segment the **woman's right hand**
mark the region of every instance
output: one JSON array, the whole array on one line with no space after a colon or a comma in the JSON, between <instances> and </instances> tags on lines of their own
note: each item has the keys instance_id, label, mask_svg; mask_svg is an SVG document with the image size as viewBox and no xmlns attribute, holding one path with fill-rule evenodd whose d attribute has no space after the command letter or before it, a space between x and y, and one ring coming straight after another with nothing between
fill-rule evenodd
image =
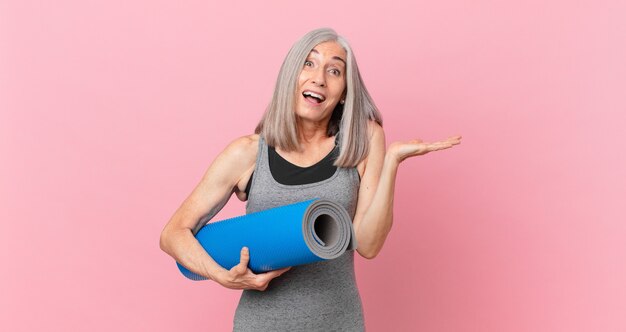
<instances>
[{"instance_id":1,"label":"woman's right hand","mask_svg":"<svg viewBox=\"0 0 626 332\"><path fill-rule=\"evenodd\" d=\"M250 257L249 254L249 250L247 247L243 247L240 256L240 263L229 270L223 269L212 279L227 288L234 289L250 289L264 291L268 286L271 280L281 275L290 269L290 267L259 274L254 274L248 267Z\"/></svg>"}]
</instances>

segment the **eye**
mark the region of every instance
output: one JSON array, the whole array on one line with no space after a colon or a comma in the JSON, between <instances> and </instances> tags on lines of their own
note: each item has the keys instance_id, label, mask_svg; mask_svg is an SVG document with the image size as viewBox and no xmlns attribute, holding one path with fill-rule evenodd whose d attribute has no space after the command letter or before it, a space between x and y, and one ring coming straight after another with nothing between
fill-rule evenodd
<instances>
[{"instance_id":1,"label":"eye","mask_svg":"<svg viewBox=\"0 0 626 332\"><path fill-rule=\"evenodd\" d=\"M337 69L331 69L330 72L334 75L340 76L339 75L342 73Z\"/></svg>"},{"instance_id":2,"label":"eye","mask_svg":"<svg viewBox=\"0 0 626 332\"><path fill-rule=\"evenodd\" d=\"M313 62L308 60L306 60L304 64L305 66L309 66L309 67L313 66Z\"/></svg>"}]
</instances>

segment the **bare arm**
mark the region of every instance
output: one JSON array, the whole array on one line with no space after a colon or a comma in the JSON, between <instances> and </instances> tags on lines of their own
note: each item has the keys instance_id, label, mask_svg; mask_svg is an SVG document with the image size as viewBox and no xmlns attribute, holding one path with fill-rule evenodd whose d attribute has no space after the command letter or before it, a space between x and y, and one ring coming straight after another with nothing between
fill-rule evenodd
<instances>
[{"instance_id":1,"label":"bare arm","mask_svg":"<svg viewBox=\"0 0 626 332\"><path fill-rule=\"evenodd\" d=\"M365 168L361 180L358 197L358 203L353 224L358 244L357 250L362 257L369 258L375 257L385 240L391 228L393 217L393 194L395 182L396 169L388 169L383 173L385 154L385 139L383 129L376 123L371 121L369 126L370 138L370 148L368 156L360 166ZM394 164L388 164L388 168ZM386 177L381 176L386 173Z\"/></svg>"},{"instance_id":2,"label":"bare arm","mask_svg":"<svg viewBox=\"0 0 626 332\"><path fill-rule=\"evenodd\" d=\"M369 156L363 161L365 170L364 170L359 191L359 195L357 209L353 223L358 243L358 251L361 256L370 259L375 257L380 252L393 223L393 207L395 183L398 167L401 162L410 157L425 154L429 152L448 148L460 143L460 136L450 138L446 140L433 143L424 143L420 139L407 142L395 142L390 145L388 151L385 151L385 139L383 129L374 122L370 122L371 135Z\"/></svg>"},{"instance_id":3,"label":"bare arm","mask_svg":"<svg viewBox=\"0 0 626 332\"><path fill-rule=\"evenodd\" d=\"M265 289L270 280L283 273L286 269L255 275L247 267L249 253L247 249L242 249L240 264L229 270L225 269L215 262L194 237L195 233L221 210L242 180L248 182L243 177L255 163L257 148L256 136L248 136L237 139L226 148L215 160L208 169L200 182L188 197L176 211L161 233L160 242L161 249L167 253L191 271L219 283L225 287L239 289Z\"/></svg>"}]
</instances>

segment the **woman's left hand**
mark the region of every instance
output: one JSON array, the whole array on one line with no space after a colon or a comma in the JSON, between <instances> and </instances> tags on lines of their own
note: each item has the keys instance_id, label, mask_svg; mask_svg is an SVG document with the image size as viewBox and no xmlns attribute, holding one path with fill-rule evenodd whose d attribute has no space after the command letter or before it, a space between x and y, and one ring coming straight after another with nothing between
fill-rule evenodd
<instances>
[{"instance_id":1,"label":"woman's left hand","mask_svg":"<svg viewBox=\"0 0 626 332\"><path fill-rule=\"evenodd\" d=\"M461 136L454 136L447 139L431 143L427 142L423 142L421 139L417 139L406 142L395 142L391 144L387 150L387 155L399 164L401 162L410 157L422 155L431 152L450 148L455 145L460 144Z\"/></svg>"}]
</instances>

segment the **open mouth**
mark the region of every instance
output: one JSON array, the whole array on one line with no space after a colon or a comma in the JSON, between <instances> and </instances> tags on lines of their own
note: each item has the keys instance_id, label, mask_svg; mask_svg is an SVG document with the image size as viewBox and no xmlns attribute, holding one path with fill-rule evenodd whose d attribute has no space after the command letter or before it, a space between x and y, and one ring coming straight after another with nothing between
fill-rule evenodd
<instances>
[{"instance_id":1,"label":"open mouth","mask_svg":"<svg viewBox=\"0 0 626 332\"><path fill-rule=\"evenodd\" d=\"M325 99L326 98L322 95L311 91L305 91L301 94L305 97L304 98L313 103L318 104L322 103Z\"/></svg>"}]
</instances>

